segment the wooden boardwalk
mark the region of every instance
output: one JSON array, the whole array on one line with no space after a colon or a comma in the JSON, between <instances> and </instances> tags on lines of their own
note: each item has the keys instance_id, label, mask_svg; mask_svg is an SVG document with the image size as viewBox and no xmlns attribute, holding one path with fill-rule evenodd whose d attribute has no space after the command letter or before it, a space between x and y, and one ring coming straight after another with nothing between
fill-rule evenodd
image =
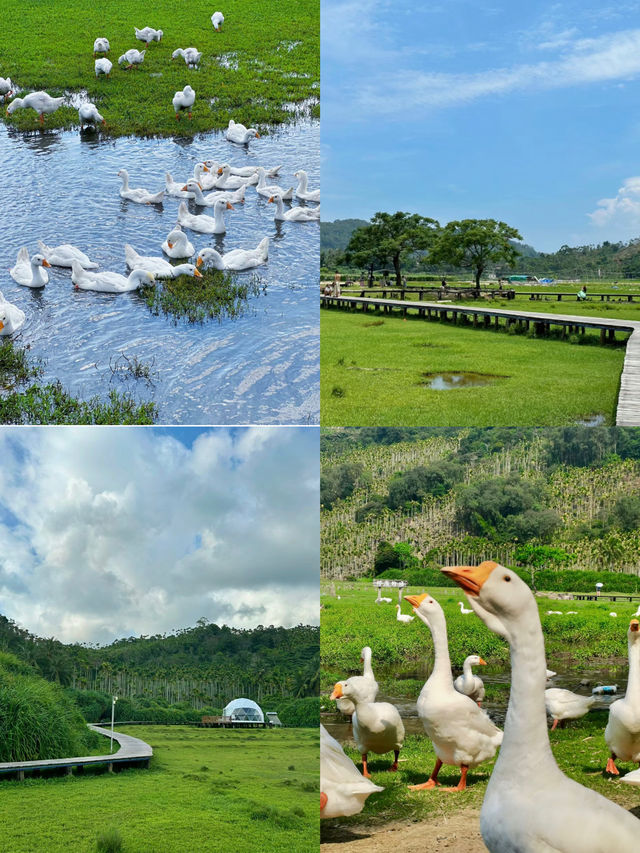
<instances>
[{"instance_id":1,"label":"wooden boardwalk","mask_svg":"<svg viewBox=\"0 0 640 853\"><path fill-rule=\"evenodd\" d=\"M552 326L561 326L563 334L584 333L586 328L599 329L602 343L615 340L615 332L630 333L621 379L616 418L616 424L622 426L640 426L640 322L626 320L554 313L522 311L509 308L496 308L485 305L471 306L449 303L377 298L366 298L344 294L339 297L321 295L321 306L355 309L359 307L365 312L371 307L390 313L400 311L405 317L410 310L425 318L436 318L446 321L450 318L454 324L460 316L470 318L474 327L487 328L500 325L502 319L507 325L516 324L528 330L532 324L539 335L544 336Z\"/></svg>"},{"instance_id":2,"label":"wooden boardwalk","mask_svg":"<svg viewBox=\"0 0 640 853\"><path fill-rule=\"evenodd\" d=\"M19 779L24 779L25 771L44 770L55 770L64 769L70 776L74 768L108 764L108 769L112 770L114 765L120 765L141 764L147 768L153 753L152 747L140 739L114 731L113 738L119 745L119 749L112 754L32 761L0 763L0 774L16 774ZM110 739L112 730L90 724L89 728Z\"/></svg>"}]
</instances>

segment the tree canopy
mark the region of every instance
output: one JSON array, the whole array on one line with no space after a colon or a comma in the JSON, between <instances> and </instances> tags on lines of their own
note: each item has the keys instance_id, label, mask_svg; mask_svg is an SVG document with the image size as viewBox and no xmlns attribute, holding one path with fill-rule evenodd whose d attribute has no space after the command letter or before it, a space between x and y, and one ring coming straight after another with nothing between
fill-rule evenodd
<instances>
[{"instance_id":1,"label":"tree canopy","mask_svg":"<svg viewBox=\"0 0 640 853\"><path fill-rule=\"evenodd\" d=\"M429 255L429 264L450 264L454 266L472 269L475 277L476 289L480 289L480 278L488 266L502 261L510 266L514 265L518 257L518 250L510 241L523 239L518 231L505 223L491 219L479 220L475 218L450 222L439 231Z\"/></svg>"}]
</instances>

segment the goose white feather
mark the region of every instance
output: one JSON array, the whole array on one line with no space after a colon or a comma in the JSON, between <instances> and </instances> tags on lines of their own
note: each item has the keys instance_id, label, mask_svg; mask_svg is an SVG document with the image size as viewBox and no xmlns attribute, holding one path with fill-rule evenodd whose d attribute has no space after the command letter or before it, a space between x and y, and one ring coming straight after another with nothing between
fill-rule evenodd
<instances>
[{"instance_id":1,"label":"goose white feather","mask_svg":"<svg viewBox=\"0 0 640 853\"><path fill-rule=\"evenodd\" d=\"M366 646L362 648L360 660L363 664L363 676L353 676L349 679L352 691L358 694L359 698L365 702L375 702L379 688L372 669L372 652L370 647ZM352 716L355 710L355 704L351 699L344 696L336 699L336 706L342 713L348 716Z\"/></svg>"},{"instance_id":2,"label":"goose white feather","mask_svg":"<svg viewBox=\"0 0 640 853\"><path fill-rule=\"evenodd\" d=\"M124 248L125 252L125 260L128 267L132 270L138 269L145 270L152 273L157 279L170 278L176 278L182 275L201 278L201 274L194 265L188 263L177 265L173 265L161 257L145 256L140 255L130 244L125 244Z\"/></svg>"},{"instance_id":3,"label":"goose white feather","mask_svg":"<svg viewBox=\"0 0 640 853\"><path fill-rule=\"evenodd\" d=\"M459 605L461 614L464 615L472 614L473 612L472 610L464 607L464 603L461 601L459 601L458 604Z\"/></svg>"},{"instance_id":4,"label":"goose white feather","mask_svg":"<svg viewBox=\"0 0 640 853\"><path fill-rule=\"evenodd\" d=\"M105 37L99 37L95 39L93 47L93 54L95 58L96 53L108 53L110 50L110 45L109 40Z\"/></svg>"},{"instance_id":5,"label":"goose white feather","mask_svg":"<svg viewBox=\"0 0 640 853\"><path fill-rule=\"evenodd\" d=\"M236 123L233 119L231 119L225 134L227 140L234 143L243 145L248 143L253 138L258 138L261 136L255 128L247 128L240 123Z\"/></svg>"},{"instance_id":6,"label":"goose white feather","mask_svg":"<svg viewBox=\"0 0 640 853\"><path fill-rule=\"evenodd\" d=\"M154 194L142 188L129 188L129 175L127 169L120 169L117 174L122 180L122 186L120 190L120 196L125 199L138 203L148 204L161 203L164 197L164 190Z\"/></svg>"},{"instance_id":7,"label":"goose white feather","mask_svg":"<svg viewBox=\"0 0 640 853\"><path fill-rule=\"evenodd\" d=\"M245 185L252 180L239 176L233 176L230 172L230 168L228 164L225 164L218 169L218 177L215 183L215 188L218 189L233 190Z\"/></svg>"},{"instance_id":8,"label":"goose white feather","mask_svg":"<svg viewBox=\"0 0 640 853\"><path fill-rule=\"evenodd\" d=\"M459 692L470 697L480 706L485 695L485 691L484 684L481 678L472 672L472 666L482 665L486 665L485 661L477 655L472 655L465 658L463 665L463 674L455 679L454 684L454 688Z\"/></svg>"},{"instance_id":9,"label":"goose white feather","mask_svg":"<svg viewBox=\"0 0 640 853\"><path fill-rule=\"evenodd\" d=\"M181 111L186 110L188 111L188 118L191 119L192 115L192 108L195 101L196 93L190 85L186 85L182 91L175 92L172 102L173 107L176 114L176 118L179 119Z\"/></svg>"},{"instance_id":10,"label":"goose white feather","mask_svg":"<svg viewBox=\"0 0 640 853\"><path fill-rule=\"evenodd\" d=\"M265 236L255 249L250 250L234 249L222 255L213 248L205 248L200 251L196 262L198 267L202 266L205 269L210 269L240 271L256 267L267 262L268 258L269 238Z\"/></svg>"},{"instance_id":11,"label":"goose white feather","mask_svg":"<svg viewBox=\"0 0 640 853\"><path fill-rule=\"evenodd\" d=\"M185 202L181 202L178 212L178 224L201 233L218 234L226 232L226 226L223 213L225 209L234 209L230 203L221 201L217 201L214 206L214 216L196 215L190 214L187 210Z\"/></svg>"},{"instance_id":12,"label":"goose white feather","mask_svg":"<svg viewBox=\"0 0 640 853\"><path fill-rule=\"evenodd\" d=\"M103 74L108 77L109 77L113 66L112 62L106 57L102 57L95 60L94 64L95 72L96 77L97 77Z\"/></svg>"},{"instance_id":13,"label":"goose white feather","mask_svg":"<svg viewBox=\"0 0 640 853\"><path fill-rule=\"evenodd\" d=\"M179 48L173 51L171 59L173 60L178 57L182 57L188 67L194 68L198 66L203 54L192 46L185 49Z\"/></svg>"},{"instance_id":14,"label":"goose white feather","mask_svg":"<svg viewBox=\"0 0 640 853\"><path fill-rule=\"evenodd\" d=\"M51 247L47 245L42 241L38 239L38 245L40 252L47 260L51 265L56 266L71 268L74 259L85 269L94 269L98 268L98 264L91 261L86 254L76 247L70 244L62 244L55 247Z\"/></svg>"},{"instance_id":15,"label":"goose white feather","mask_svg":"<svg viewBox=\"0 0 640 853\"><path fill-rule=\"evenodd\" d=\"M272 196L278 195L284 200L291 200L293 197L293 187L284 190L277 185L267 185L266 180L266 172L264 168L258 166L257 170L258 180L256 187L256 191L260 194L268 198Z\"/></svg>"},{"instance_id":16,"label":"goose white feather","mask_svg":"<svg viewBox=\"0 0 640 853\"><path fill-rule=\"evenodd\" d=\"M168 235L166 239L162 244L162 250L170 257L175 259L190 258L195 254L195 249L192 243L188 239L187 235L183 232L180 225L176 225Z\"/></svg>"},{"instance_id":17,"label":"goose white feather","mask_svg":"<svg viewBox=\"0 0 640 853\"><path fill-rule=\"evenodd\" d=\"M608 721L605 731L605 739L611 754L606 767L606 771L615 775L620 775L615 763L616 759L640 763L640 623L635 618L631 620L627 633L629 666L627 689L624 697L610 704Z\"/></svg>"},{"instance_id":18,"label":"goose white feather","mask_svg":"<svg viewBox=\"0 0 640 853\"><path fill-rule=\"evenodd\" d=\"M294 177L298 179L299 183L295 191L295 195L302 200L318 202L320 201L320 189L314 190L308 190L308 176L306 170L299 170L294 173Z\"/></svg>"},{"instance_id":19,"label":"goose white feather","mask_svg":"<svg viewBox=\"0 0 640 853\"><path fill-rule=\"evenodd\" d=\"M155 280L154 275L146 270L138 269L132 271L128 277L109 271L95 273L84 270L76 260L72 262L72 281L76 289L90 290L99 292L122 293L138 289L141 285L151 283Z\"/></svg>"},{"instance_id":20,"label":"goose white feather","mask_svg":"<svg viewBox=\"0 0 640 853\"><path fill-rule=\"evenodd\" d=\"M275 203L276 209L274 219L278 221L293 221L298 222L319 221L320 217L320 207L312 208L308 208L297 206L285 211L283 201L281 195L275 194L268 199L269 203Z\"/></svg>"},{"instance_id":21,"label":"goose white feather","mask_svg":"<svg viewBox=\"0 0 640 853\"><path fill-rule=\"evenodd\" d=\"M320 762L321 818L332 818L352 815L361 811L368 796L384 789L362 776L354 764L345 754L339 743L321 726Z\"/></svg>"},{"instance_id":22,"label":"goose white feather","mask_svg":"<svg viewBox=\"0 0 640 853\"><path fill-rule=\"evenodd\" d=\"M415 617L401 613L401 608L400 603L396 605L397 614L396 618L398 622L408 623L412 621Z\"/></svg>"},{"instance_id":23,"label":"goose white feather","mask_svg":"<svg viewBox=\"0 0 640 853\"><path fill-rule=\"evenodd\" d=\"M87 103L81 105L78 109L78 114L81 125L81 129L86 124L95 126L96 123L106 124L104 117L99 113L96 107L93 103Z\"/></svg>"},{"instance_id":24,"label":"goose white feather","mask_svg":"<svg viewBox=\"0 0 640 853\"><path fill-rule=\"evenodd\" d=\"M194 192L185 189L183 182L178 182L174 181L172 175L167 171L165 174L165 190L168 196L189 199L194 199ZM195 181L195 185L199 188L199 184Z\"/></svg>"},{"instance_id":25,"label":"goose white feather","mask_svg":"<svg viewBox=\"0 0 640 853\"><path fill-rule=\"evenodd\" d=\"M245 199L246 185L244 184L238 189L234 191L215 191L204 195L197 181L191 179L181 188L187 190L193 199L195 204L199 206L214 206L217 200L233 203L242 203Z\"/></svg>"},{"instance_id":26,"label":"goose white feather","mask_svg":"<svg viewBox=\"0 0 640 853\"><path fill-rule=\"evenodd\" d=\"M127 63L128 68L136 67L142 64L145 56L146 50L140 51L134 48L131 48L118 58L118 64L122 64Z\"/></svg>"},{"instance_id":27,"label":"goose white feather","mask_svg":"<svg viewBox=\"0 0 640 853\"><path fill-rule=\"evenodd\" d=\"M566 777L558 767L551 751L547 729L544 696L546 677L544 642L536 600L527 585L512 571L488 560L480 565L447 568L442 571L457 582L467 594L472 608L489 629L508 641L511 649L511 687L502 746L486 791L480 818L482 838L490 853L576 853L600 853L635 849L640 828L638 819L610 800Z\"/></svg>"},{"instance_id":28,"label":"goose white feather","mask_svg":"<svg viewBox=\"0 0 640 853\"><path fill-rule=\"evenodd\" d=\"M3 101L10 96L13 92L13 84L10 78L4 78L0 77L0 96L2 96Z\"/></svg>"},{"instance_id":29,"label":"goose white feather","mask_svg":"<svg viewBox=\"0 0 640 853\"><path fill-rule=\"evenodd\" d=\"M49 276L44 267L50 267L50 264L42 254L36 254L30 257L26 246L21 248L18 252L16 263L9 271L12 278L20 285L35 288L42 288L49 282Z\"/></svg>"},{"instance_id":30,"label":"goose white feather","mask_svg":"<svg viewBox=\"0 0 640 853\"><path fill-rule=\"evenodd\" d=\"M213 26L216 31L220 31L221 27L224 22L224 17L222 13L216 10L211 17L211 21Z\"/></svg>"},{"instance_id":31,"label":"goose white feather","mask_svg":"<svg viewBox=\"0 0 640 853\"><path fill-rule=\"evenodd\" d=\"M29 108L33 109L38 113L41 123L43 123L45 114L50 114L56 111L64 102L64 97L54 98L44 91L30 93L23 98L17 98L12 101L7 108L7 115L11 115L16 109Z\"/></svg>"},{"instance_id":32,"label":"goose white feather","mask_svg":"<svg viewBox=\"0 0 640 853\"><path fill-rule=\"evenodd\" d=\"M136 39L145 42L147 47L153 41L161 42L163 34L162 29L155 29L147 26L142 29L134 28Z\"/></svg>"},{"instance_id":33,"label":"goose white feather","mask_svg":"<svg viewBox=\"0 0 640 853\"><path fill-rule=\"evenodd\" d=\"M12 303L8 302L0 292L0 335L5 336L11 335L20 330L26 319L25 312Z\"/></svg>"}]
</instances>

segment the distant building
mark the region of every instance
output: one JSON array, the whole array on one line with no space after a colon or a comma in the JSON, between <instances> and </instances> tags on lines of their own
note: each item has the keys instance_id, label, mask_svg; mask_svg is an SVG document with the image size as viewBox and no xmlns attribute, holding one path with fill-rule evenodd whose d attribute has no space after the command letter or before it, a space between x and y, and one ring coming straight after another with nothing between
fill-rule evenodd
<instances>
[{"instance_id":1,"label":"distant building","mask_svg":"<svg viewBox=\"0 0 640 853\"><path fill-rule=\"evenodd\" d=\"M267 711L266 714L267 721L270 726L282 726L282 723L279 718L277 712L274 711L270 712Z\"/></svg>"},{"instance_id":2,"label":"distant building","mask_svg":"<svg viewBox=\"0 0 640 853\"><path fill-rule=\"evenodd\" d=\"M260 707L252 700L245 698L240 698L231 701L223 710L223 717L237 723L264 723L264 716Z\"/></svg>"}]
</instances>

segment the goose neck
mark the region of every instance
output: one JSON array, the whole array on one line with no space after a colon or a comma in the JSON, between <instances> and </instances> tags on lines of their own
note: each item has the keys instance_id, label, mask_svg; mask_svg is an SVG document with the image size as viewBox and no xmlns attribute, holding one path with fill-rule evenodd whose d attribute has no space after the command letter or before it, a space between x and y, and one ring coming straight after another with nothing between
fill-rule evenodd
<instances>
[{"instance_id":1,"label":"goose neck","mask_svg":"<svg viewBox=\"0 0 640 853\"><path fill-rule=\"evenodd\" d=\"M635 641L630 639L628 645L628 657L629 663L628 680L626 692L626 696L631 698L635 705L640 699L640 641Z\"/></svg>"},{"instance_id":2,"label":"goose neck","mask_svg":"<svg viewBox=\"0 0 640 853\"><path fill-rule=\"evenodd\" d=\"M434 650L434 666L429 680L447 682L450 686L452 682L452 677L446 625L444 614L440 613L430 614L428 625L432 635Z\"/></svg>"}]
</instances>

